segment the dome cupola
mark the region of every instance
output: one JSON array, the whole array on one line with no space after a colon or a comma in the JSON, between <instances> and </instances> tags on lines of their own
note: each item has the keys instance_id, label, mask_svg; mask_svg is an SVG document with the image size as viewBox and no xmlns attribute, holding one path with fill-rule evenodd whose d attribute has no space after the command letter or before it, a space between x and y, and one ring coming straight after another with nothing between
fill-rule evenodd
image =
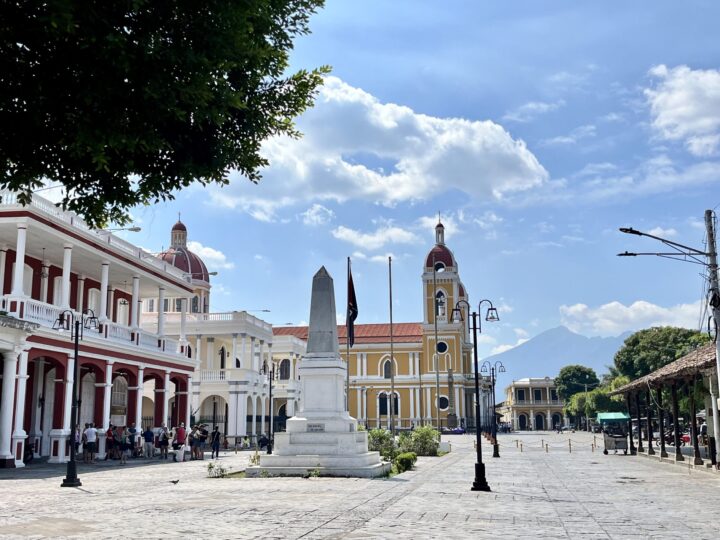
<instances>
[{"instance_id":1,"label":"dome cupola","mask_svg":"<svg viewBox=\"0 0 720 540\"><path fill-rule=\"evenodd\" d=\"M171 230L171 243L170 248L159 255L162 260L171 264L187 274L193 282L201 281L209 284L209 273L206 266L200 257L187 248L187 228L179 219L173 226Z\"/></svg>"}]
</instances>

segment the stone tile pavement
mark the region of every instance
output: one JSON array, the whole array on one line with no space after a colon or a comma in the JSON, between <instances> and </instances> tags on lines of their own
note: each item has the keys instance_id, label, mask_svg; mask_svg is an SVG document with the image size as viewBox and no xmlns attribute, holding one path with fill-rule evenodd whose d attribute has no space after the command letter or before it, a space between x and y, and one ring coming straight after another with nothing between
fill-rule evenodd
<instances>
[{"instance_id":1,"label":"stone tile pavement","mask_svg":"<svg viewBox=\"0 0 720 540\"><path fill-rule=\"evenodd\" d=\"M475 454L471 436L452 436L453 452L441 458L420 458L416 470L385 480L314 478L209 479L205 469L208 461L179 463L166 462L136 463L122 467L111 461L92 466L80 465L81 489L59 488L65 466L34 465L24 470L0 471L0 536L4 538L50 537L119 538L344 538L357 539L380 538L670 538L717 539L720 535L720 476L635 457L591 452L592 435L581 433L566 435L536 433L501 435L501 459L492 459L487 444L483 447L491 493L470 492ZM245 468L248 452L222 454L220 462L237 470ZM572 454L568 452L567 437L574 439ZM541 447L541 440L551 445L547 454ZM523 453L516 446L515 440L523 442Z\"/></svg>"}]
</instances>

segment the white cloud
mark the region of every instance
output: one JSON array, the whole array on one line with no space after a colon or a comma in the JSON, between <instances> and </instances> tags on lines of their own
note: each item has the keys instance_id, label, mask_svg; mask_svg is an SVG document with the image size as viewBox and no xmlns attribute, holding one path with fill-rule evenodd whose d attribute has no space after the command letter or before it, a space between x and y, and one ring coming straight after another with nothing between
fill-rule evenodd
<instances>
[{"instance_id":1,"label":"white cloud","mask_svg":"<svg viewBox=\"0 0 720 540\"><path fill-rule=\"evenodd\" d=\"M193 252L199 256L210 270L225 269L230 269L234 268L234 263L228 261L226 255L220 251L210 247L204 246L199 242L195 241L188 241L187 245L189 250Z\"/></svg>"},{"instance_id":2,"label":"white cloud","mask_svg":"<svg viewBox=\"0 0 720 540\"><path fill-rule=\"evenodd\" d=\"M340 226L333 230L332 234L335 238L352 244L357 247L367 250L372 250L379 249L388 244L412 244L419 243L420 239L412 232L397 226L388 224L380 227L371 233L364 233L344 226Z\"/></svg>"},{"instance_id":3,"label":"white cloud","mask_svg":"<svg viewBox=\"0 0 720 540\"><path fill-rule=\"evenodd\" d=\"M561 107L566 103L562 100L555 102L546 102L534 101L526 103L519 107L513 110L508 112L503 116L503 120L523 123L528 122L534 119L538 116L544 114L554 111Z\"/></svg>"},{"instance_id":4,"label":"white cloud","mask_svg":"<svg viewBox=\"0 0 720 540\"><path fill-rule=\"evenodd\" d=\"M568 145L572 145L583 139L595 137L596 133L596 125L588 124L586 125L580 126L572 130L568 135L555 137L543 140L541 144L545 146Z\"/></svg>"},{"instance_id":5,"label":"white cloud","mask_svg":"<svg viewBox=\"0 0 720 540\"><path fill-rule=\"evenodd\" d=\"M624 122L624 116L620 114L615 112L612 112L607 114L600 117L600 121L601 120L605 122L612 123Z\"/></svg>"},{"instance_id":6,"label":"white cloud","mask_svg":"<svg viewBox=\"0 0 720 540\"><path fill-rule=\"evenodd\" d=\"M417 113L408 107L392 103L382 103L372 95L335 77L327 77L314 106L297 123L304 136L298 140L282 137L271 138L263 146L263 153L272 165L263 172L264 178L257 186L247 181L238 173L230 173L231 184L223 188L209 187L211 203L223 207L243 210L259 220L274 220L280 209L303 203L330 201L344 202L351 199L391 205L405 201L425 200L447 191L458 190L478 200L500 200L512 194L537 187L548 180L549 175L523 141L512 138L503 127L491 121L479 121L460 118L440 118Z\"/></svg>"},{"instance_id":7,"label":"white cloud","mask_svg":"<svg viewBox=\"0 0 720 540\"><path fill-rule=\"evenodd\" d=\"M595 308L580 303L572 305L560 305L561 322L573 331L587 335L615 336L627 331L633 331L654 326L676 326L697 329L700 309L700 302L666 307L659 306L646 301L637 301L627 306L617 301L613 301Z\"/></svg>"},{"instance_id":8,"label":"white cloud","mask_svg":"<svg viewBox=\"0 0 720 540\"><path fill-rule=\"evenodd\" d=\"M677 236L677 231L673 228L664 229L661 227L656 227L646 232L649 234L660 237L669 238Z\"/></svg>"},{"instance_id":9,"label":"white cloud","mask_svg":"<svg viewBox=\"0 0 720 540\"><path fill-rule=\"evenodd\" d=\"M528 338L518 338L517 342L513 344L502 344L497 346L492 349L490 354L493 355L500 354L516 347L528 341Z\"/></svg>"},{"instance_id":10,"label":"white cloud","mask_svg":"<svg viewBox=\"0 0 720 540\"><path fill-rule=\"evenodd\" d=\"M328 224L335 217L335 213L321 204L315 203L307 210L300 215L304 224L310 226L319 226Z\"/></svg>"},{"instance_id":11,"label":"white cloud","mask_svg":"<svg viewBox=\"0 0 720 540\"><path fill-rule=\"evenodd\" d=\"M441 214L440 222L441 221L444 227L444 234L446 242L460 231L459 224L460 218L455 218L451 213ZM438 222L438 216L423 216L417 219L416 225L417 229L421 231L427 235L431 235L434 243L435 235L435 228Z\"/></svg>"},{"instance_id":12,"label":"white cloud","mask_svg":"<svg viewBox=\"0 0 720 540\"><path fill-rule=\"evenodd\" d=\"M666 140L683 141L691 154L698 156L709 156L717 154L720 147L720 71L711 69L705 70L694 70L685 65L669 68L664 65L657 65L650 70L650 74L657 82L656 87L645 89L644 93L651 111L652 125L658 136Z\"/></svg>"}]
</instances>

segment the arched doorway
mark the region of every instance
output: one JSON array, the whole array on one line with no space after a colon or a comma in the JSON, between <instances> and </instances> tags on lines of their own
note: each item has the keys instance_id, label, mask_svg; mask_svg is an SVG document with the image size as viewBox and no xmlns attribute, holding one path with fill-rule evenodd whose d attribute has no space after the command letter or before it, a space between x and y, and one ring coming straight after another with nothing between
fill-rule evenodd
<instances>
[{"instance_id":1,"label":"arched doorway","mask_svg":"<svg viewBox=\"0 0 720 540\"><path fill-rule=\"evenodd\" d=\"M96 375L92 370L81 377L81 393L80 413L78 423L82 428L86 423L94 423L95 419Z\"/></svg>"},{"instance_id":2,"label":"arched doorway","mask_svg":"<svg viewBox=\"0 0 720 540\"><path fill-rule=\"evenodd\" d=\"M200 414L199 423L207 424L211 430L217 425L221 433L226 433L226 400L218 395L213 395L206 398L202 403L200 407Z\"/></svg>"},{"instance_id":3,"label":"arched doorway","mask_svg":"<svg viewBox=\"0 0 720 540\"><path fill-rule=\"evenodd\" d=\"M553 429L556 429L562 426L562 416L558 413L554 413L552 416L552 424Z\"/></svg>"},{"instance_id":4,"label":"arched doorway","mask_svg":"<svg viewBox=\"0 0 720 540\"><path fill-rule=\"evenodd\" d=\"M535 416L535 430L545 430L545 418L544 414L538 412Z\"/></svg>"},{"instance_id":5,"label":"arched doorway","mask_svg":"<svg viewBox=\"0 0 720 540\"><path fill-rule=\"evenodd\" d=\"M528 419L526 415L521 413L518 417L518 429L521 430L527 430L528 428Z\"/></svg>"}]
</instances>

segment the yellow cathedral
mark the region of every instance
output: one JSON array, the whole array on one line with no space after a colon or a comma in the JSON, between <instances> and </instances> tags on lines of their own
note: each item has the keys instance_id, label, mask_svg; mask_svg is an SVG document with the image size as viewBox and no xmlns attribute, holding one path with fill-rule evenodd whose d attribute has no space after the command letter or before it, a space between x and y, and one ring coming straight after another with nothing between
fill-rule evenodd
<instances>
[{"instance_id":1,"label":"yellow cathedral","mask_svg":"<svg viewBox=\"0 0 720 540\"><path fill-rule=\"evenodd\" d=\"M444 427L474 427L474 381L472 367L472 344L468 329L468 319L465 304L461 304L462 320L453 320L453 310L459 300L468 301L467 293L460 277L457 261L445 242L443 225L439 222L435 228L436 242L425 258L422 274L423 317L421 322L393 323L392 357L391 353L390 324L356 324L354 344L349 353L349 382L348 409L351 415L368 428L391 426L391 420L399 430L427 424ZM308 329L305 325L273 328L273 339L280 340L293 337L306 342ZM338 326L341 355L348 362L346 346L346 326ZM394 385L394 401L389 400Z\"/></svg>"}]
</instances>

